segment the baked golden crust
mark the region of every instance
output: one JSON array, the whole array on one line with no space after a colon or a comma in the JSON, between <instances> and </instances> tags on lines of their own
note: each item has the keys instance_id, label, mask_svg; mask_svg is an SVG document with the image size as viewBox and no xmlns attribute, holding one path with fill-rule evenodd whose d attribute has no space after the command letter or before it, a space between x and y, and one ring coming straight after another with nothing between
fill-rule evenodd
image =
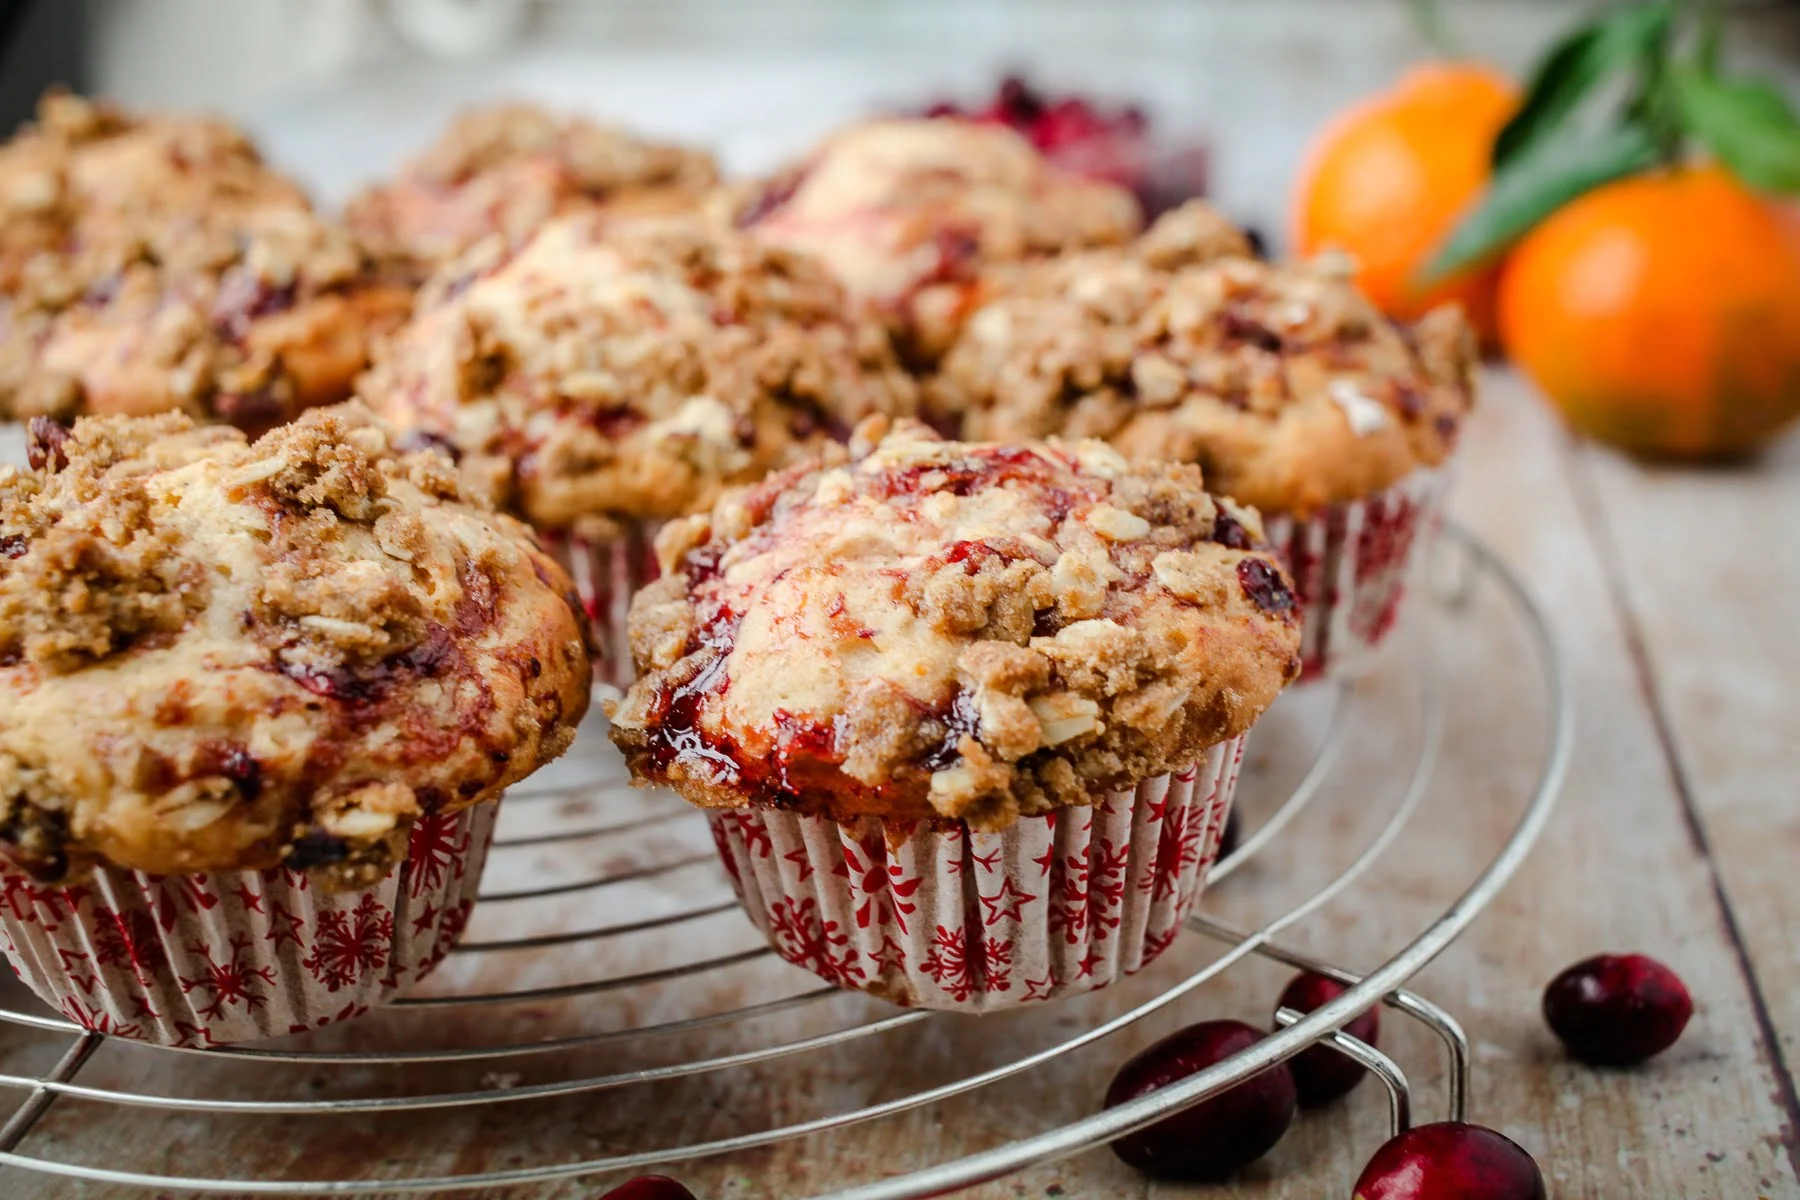
<instances>
[{"instance_id":1,"label":"baked golden crust","mask_svg":"<svg viewBox=\"0 0 1800 1200\"><path fill-rule=\"evenodd\" d=\"M709 505L724 487L754 481L872 413L911 412L916 388L898 366L880 324L847 316L841 289L818 264L692 216L619 219L584 212L552 222L515 253L491 258L492 243L447 270L422 293L416 319L379 352L361 391L397 428L453 446L466 476L540 526L559 528L596 518L670 519Z\"/></svg>"},{"instance_id":2,"label":"baked golden crust","mask_svg":"<svg viewBox=\"0 0 1800 1200\"><path fill-rule=\"evenodd\" d=\"M843 279L854 296L875 305L891 323L904 353L922 362L933 361L949 344L991 267L1083 248L1122 243L1139 230L1142 218L1135 198L1122 187L1063 174L1048 163L1022 136L1002 126L943 118L874 120L836 133L803 161L769 179L738 188L727 197L735 223L769 242L818 255Z\"/></svg>"},{"instance_id":3,"label":"baked golden crust","mask_svg":"<svg viewBox=\"0 0 1800 1200\"><path fill-rule=\"evenodd\" d=\"M496 233L509 243L520 241L554 216L584 207L602 206L615 211L668 212L692 208L718 181L713 158L701 151L646 141L614 128L520 102L475 110L458 117L435 143L403 167L395 179L366 189L345 209L348 226L382 262L417 280Z\"/></svg>"},{"instance_id":4,"label":"baked golden crust","mask_svg":"<svg viewBox=\"0 0 1800 1200\"><path fill-rule=\"evenodd\" d=\"M261 431L313 405L341 402L364 367L371 338L402 320L410 301L405 289L379 283L349 236L318 219L294 185L263 166L241 134L224 124L201 119L140 118L72 97L51 95L42 103L40 123L0 149L0 210L0 416L70 418L82 414L140 415L171 410Z\"/></svg>"},{"instance_id":5,"label":"baked golden crust","mask_svg":"<svg viewBox=\"0 0 1800 1200\"><path fill-rule=\"evenodd\" d=\"M315 411L249 445L238 430L196 426L185 416L81 419L71 432L44 419L33 423L30 472L0 466L0 844L12 860L46 879L75 879L93 862L160 874L284 865L325 871L329 885L352 886L385 873L402 853L414 817L488 800L567 748L588 701L589 674L567 579L518 523L466 499L441 455L397 455L366 409L347 406Z\"/></svg>"},{"instance_id":6,"label":"baked golden crust","mask_svg":"<svg viewBox=\"0 0 1800 1200\"><path fill-rule=\"evenodd\" d=\"M1300 514L1383 490L1420 466L1438 465L1449 456L1473 399L1475 346L1459 310L1439 309L1409 329L1389 323L1351 284L1344 264L1325 258L1306 265L1273 265L1252 259L1240 236L1201 204L1168 214L1129 249L1087 253L1023 269L970 317L931 388L935 408L960 417L965 435L974 438L1099 437L1135 461L1181 461L1201 464L1210 488L1268 512Z\"/></svg>"},{"instance_id":7,"label":"baked golden crust","mask_svg":"<svg viewBox=\"0 0 1800 1200\"><path fill-rule=\"evenodd\" d=\"M668 784L703 807L777 806L836 818L959 819L989 830L1189 765L1208 747L1245 731L1298 670L1299 625L1286 579L1269 555L1252 547L1261 529L1253 513L1209 499L1193 466L1132 467L1100 442L1015 446L945 442L909 421L872 446L880 420L861 431L852 454L797 466L664 530L657 543L664 574L633 601L630 632L639 679L611 711L612 733L638 779Z\"/></svg>"}]
</instances>

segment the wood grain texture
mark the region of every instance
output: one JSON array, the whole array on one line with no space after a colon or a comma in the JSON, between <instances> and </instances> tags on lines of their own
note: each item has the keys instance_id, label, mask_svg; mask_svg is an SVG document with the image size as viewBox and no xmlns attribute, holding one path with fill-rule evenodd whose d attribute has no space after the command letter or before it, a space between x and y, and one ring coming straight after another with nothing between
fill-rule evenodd
<instances>
[{"instance_id":1,"label":"wood grain texture","mask_svg":"<svg viewBox=\"0 0 1800 1200\"><path fill-rule=\"evenodd\" d=\"M1768 1003L1776 1029L1795 1032L1790 870L1794 846L1771 835L1791 794L1772 787L1795 741L1779 700L1793 645L1755 652L1784 626L1779 597L1734 607L1741 630L1698 638L1684 621L1737 604L1737 591L1642 562L1665 534L1625 531L1639 519L1706 530L1705 510L1745 491L1788 488L1785 459L1716 493L1575 455L1555 423L1516 380L1497 376L1471 433L1455 507L1529 582L1553 620L1575 675L1579 745L1561 808L1518 879L1416 985L1465 1023L1477 1056L1471 1117L1509 1132L1540 1158L1557 1199L1800 1197L1782 1082L1731 927L1733 914L1757 976L1784 989ZM739 1134L906 1095L1052 1044L1150 997L1212 959L1219 946L1189 935L1147 973L1100 996L999 1018L929 1018L849 1045L707 1077L551 1099L395 1116L246 1118L179 1114L61 1099L21 1148L46 1157L173 1173L396 1177L561 1161ZM1366 877L1287 935L1292 945L1356 968L1380 961L1455 897L1515 821L1543 748L1542 701L1527 645L1491 582L1478 584L1463 614L1424 616L1349 703L1347 747L1327 789L1268 854L1207 895L1207 912L1239 926L1266 921L1343 869L1393 813L1398 765L1414 758L1427 705L1444 713L1443 751L1416 818ZM1264 1022L1287 971L1252 961L1127 1031L990 1088L872 1123L731 1156L669 1165L704 1198L803 1197L1031 1134L1091 1112L1112 1070L1130 1053L1184 1022L1219 1015ZM844 997L730 1030L398 1075L370 1068L241 1063L107 1045L78 1078L86 1085L170 1094L304 1099L495 1086L619 1073L892 1015L876 1002ZM1132 1200L1194 1196L1296 1200L1343 1196L1384 1132L1381 1098L1366 1084L1341 1108L1304 1116L1280 1147L1231 1186L1201 1189L1149 1185L1103 1150L1031 1169L968 1195ZM1700 1010L1682 1043L1647 1069L1600 1072L1565 1062L1537 1015L1541 985L1560 967L1590 952L1642 949L1670 961L1691 984ZM529 1039L705 1013L741 1000L807 990L811 978L760 959L689 982L485 1009L399 1013L347 1028L333 1040L346 1047ZM758 943L733 910L700 922L555 955L460 954L427 993L611 978ZM474 939L639 919L726 895L719 873L706 862L632 885L572 894L552 904L489 904L477 913ZM642 833L498 852L490 885L537 886L705 851L704 830L684 822ZM1290 787L1330 715L1329 695L1288 696L1255 734L1244 801L1254 817ZM510 801L508 837L629 818L655 799ZM1390 1014L1382 1041L1413 1079L1420 1120L1442 1112L1443 1064L1429 1033ZM1718 856L1718 887L1658 727L1617 599L1622 586L1633 602L1688 791ZM0 1169L0 1195L23 1200L143 1196ZM57 1039L0 1029L0 1065L23 1074L54 1060ZM601 1194L597 1178L464 1194L568 1200ZM1765 540L1706 548L1707 561L1793 582L1755 557ZM1756 753L1724 753L1723 745L1760 720L1774 742ZM1722 678L1703 688L1718 663L1751 682L1744 698ZM1616 539L1618 570L1610 580L1594 534ZM1437 696L1413 664L1440 662ZM1653 498L1686 487L1681 504Z\"/></svg>"},{"instance_id":2,"label":"wood grain texture","mask_svg":"<svg viewBox=\"0 0 1800 1200\"><path fill-rule=\"evenodd\" d=\"M1659 710L1663 738L1698 842L1714 863L1718 886L1736 916L1733 935L1764 1000L1764 1035L1779 1045L1790 1154L1800 1157L1800 1107L1792 1084L1800 1052L1800 890L1793 867L1800 859L1800 762L1800 524L1800 432L1795 432L1749 466L1702 468L1640 465L1604 449L1584 446L1574 461L1607 553L1617 607L1633 638L1644 688Z\"/></svg>"}]
</instances>

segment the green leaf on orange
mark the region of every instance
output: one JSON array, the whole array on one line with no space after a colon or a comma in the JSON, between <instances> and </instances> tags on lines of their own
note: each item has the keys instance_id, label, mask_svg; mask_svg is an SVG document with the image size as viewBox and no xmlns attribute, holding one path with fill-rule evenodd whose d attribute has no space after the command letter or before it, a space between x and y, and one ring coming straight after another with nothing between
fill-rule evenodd
<instances>
[{"instance_id":1,"label":"green leaf on orange","mask_svg":"<svg viewBox=\"0 0 1800 1200\"><path fill-rule=\"evenodd\" d=\"M1464 217L1420 275L1417 285L1426 287L1494 257L1564 204L1603 183L1650 168L1660 159L1657 139L1641 124L1628 123L1612 129L1589 133L1568 126L1535 144L1529 153L1496 172L1487 192Z\"/></svg>"},{"instance_id":2,"label":"green leaf on orange","mask_svg":"<svg viewBox=\"0 0 1800 1200\"><path fill-rule=\"evenodd\" d=\"M1683 123L1730 171L1752 187L1783 194L1800 193L1800 121L1786 97L1774 85L1755 79L1721 79L1695 69L1674 71L1671 81Z\"/></svg>"},{"instance_id":3,"label":"green leaf on orange","mask_svg":"<svg viewBox=\"0 0 1800 1200\"><path fill-rule=\"evenodd\" d=\"M1529 154L1540 143L1555 136L1602 82L1626 69L1637 68L1647 73L1665 49L1673 23L1673 6L1665 0L1653 3L1638 3L1619 8L1575 29L1554 46L1539 64L1519 110L1496 137L1491 159L1496 171Z\"/></svg>"}]
</instances>

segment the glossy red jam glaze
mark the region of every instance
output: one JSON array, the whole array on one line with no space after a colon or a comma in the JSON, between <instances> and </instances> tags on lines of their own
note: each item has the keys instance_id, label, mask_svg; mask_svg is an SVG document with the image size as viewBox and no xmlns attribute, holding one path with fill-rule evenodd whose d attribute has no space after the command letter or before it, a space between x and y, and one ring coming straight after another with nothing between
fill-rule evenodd
<instances>
[{"instance_id":1,"label":"glossy red jam glaze","mask_svg":"<svg viewBox=\"0 0 1800 1200\"><path fill-rule=\"evenodd\" d=\"M785 710L777 714L777 733L766 754L747 755L734 737L703 731L699 719L706 701L731 687L726 665L742 620L741 600L720 570L730 546L713 540L687 554L681 567L705 617L688 639L687 654L707 653L710 661L690 681L665 693L645 762L653 772L665 774L678 764L704 764L744 791L749 801L774 807L802 809L827 804L847 788L866 793L858 799L868 807L881 807L920 787L919 777L954 763L960 738L975 731L977 723L971 696L960 689L945 704L918 709L945 729L942 740L919 756L915 770L873 789L846 778L840 770L839 721L819 726ZM1039 493L1054 527L1072 512L1103 500L1107 491L1098 481L1086 488L1070 488L1066 480L1075 460L1059 451L972 445L964 458L948 463L928 463L882 472L866 484L869 492L894 508L896 520L916 520L918 504L927 496L940 493L966 497L983 488L1025 485ZM973 565L988 557L1007 558L1009 549L982 542L958 541L941 555L944 563ZM753 511L771 511L787 477L805 473L802 468L765 482L747 503Z\"/></svg>"},{"instance_id":2,"label":"glossy red jam glaze","mask_svg":"<svg viewBox=\"0 0 1800 1200\"><path fill-rule=\"evenodd\" d=\"M640 681L615 712L614 735L640 776L670 784L711 807L750 805L838 815L963 816L943 801L947 784L1006 790L1040 811L1115 787L1186 765L1204 747L1241 732L1287 676L1295 631L1293 594L1273 559L1250 549L1249 513L1220 519L1190 466L1133 471L1104 447L1030 447L944 443L912 424L849 467L797 466L721 507L676 552L671 578L640 594L632 615Z\"/></svg>"}]
</instances>

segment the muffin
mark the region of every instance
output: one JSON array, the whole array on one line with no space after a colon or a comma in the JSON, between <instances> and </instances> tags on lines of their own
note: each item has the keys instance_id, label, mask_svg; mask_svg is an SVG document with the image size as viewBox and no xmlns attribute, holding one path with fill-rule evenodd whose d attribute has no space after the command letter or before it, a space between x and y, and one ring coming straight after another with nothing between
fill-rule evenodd
<instances>
[{"instance_id":1,"label":"muffin","mask_svg":"<svg viewBox=\"0 0 1800 1200\"><path fill-rule=\"evenodd\" d=\"M608 716L636 781L669 786L710 814L717 843L747 911L781 956L837 984L917 1007L984 1010L1095 988L1141 967L1174 940L1219 846L1245 732L1298 670L1299 625L1289 584L1273 558L1254 546L1256 514L1208 497L1194 466L1133 467L1101 442L1001 445L946 442L910 421L875 442L880 419L862 429L850 452L795 466L664 530L656 543L664 574L633 602L630 635L639 678Z\"/></svg>"},{"instance_id":2,"label":"muffin","mask_svg":"<svg viewBox=\"0 0 1800 1200\"><path fill-rule=\"evenodd\" d=\"M111 267L88 253L94 245L153 235L158 222L209 202L306 207L306 198L294 184L265 165L249 138L231 124L208 117L132 114L118 107L53 90L39 100L37 118L0 147L0 290L10 295L28 274L63 275L71 292L78 295L98 283L100 276L80 276L79 269L88 264L103 272Z\"/></svg>"},{"instance_id":3,"label":"muffin","mask_svg":"<svg viewBox=\"0 0 1800 1200\"><path fill-rule=\"evenodd\" d=\"M553 536L566 553L592 617L601 670L614 679L630 662L622 644L628 595L653 571L650 537L659 523L709 507L725 487L754 482L874 413L910 413L917 389L898 367L880 324L847 315L842 290L821 266L802 255L768 246L694 216L618 219L592 212L559 219L511 253L490 242L448 270L422 292L416 319L379 352L362 392L397 429L450 450L473 485Z\"/></svg>"},{"instance_id":4,"label":"muffin","mask_svg":"<svg viewBox=\"0 0 1800 1200\"><path fill-rule=\"evenodd\" d=\"M552 216L596 205L615 211L662 212L691 208L717 181L716 166L706 152L642 140L621 130L519 102L467 112L452 123L437 142L404 166L395 179L367 188L348 205L345 217L351 229L388 268L419 281L487 236L498 234L509 243L524 239Z\"/></svg>"},{"instance_id":5,"label":"muffin","mask_svg":"<svg viewBox=\"0 0 1800 1200\"><path fill-rule=\"evenodd\" d=\"M1178 461L1200 464L1211 489L1261 510L1270 542L1290 569L1307 622L1303 658L1308 677L1355 671L1395 623L1410 562L1437 523L1452 451L1473 399L1474 344L1459 310L1442 308L1409 327L1390 323L1355 289L1342 259L1278 265L1254 259L1240 233L1202 204L1169 213L1129 248L1073 256L1021 272L972 315L931 386L937 407L956 416L971 438L1091 437L1104 439L1134 462Z\"/></svg>"},{"instance_id":6,"label":"muffin","mask_svg":"<svg viewBox=\"0 0 1800 1200\"><path fill-rule=\"evenodd\" d=\"M1140 210L1132 194L1123 188L1054 169L1021 135L1002 126L950 118L876 120L839 132L802 161L769 179L740 187L728 196L734 222L769 243L815 253L837 272L855 298L872 306L890 324L902 353L916 366L930 366L947 347L990 270L1003 264L1128 241L1141 227Z\"/></svg>"},{"instance_id":7,"label":"muffin","mask_svg":"<svg viewBox=\"0 0 1800 1200\"><path fill-rule=\"evenodd\" d=\"M16 972L44 999L89 1028L158 1042L207 1045L284 1033L355 1015L425 975L455 943L470 913L500 791L565 750L587 705L589 677L567 579L518 523L466 498L437 454L398 455L365 409L316 410L251 444L236 429L196 426L183 415L32 423L29 471L0 466L0 853L5 857L0 942Z\"/></svg>"},{"instance_id":8,"label":"muffin","mask_svg":"<svg viewBox=\"0 0 1800 1200\"><path fill-rule=\"evenodd\" d=\"M343 401L366 364L371 337L399 323L410 302L406 289L381 283L349 236L317 217L293 185L262 165L242 135L221 123L201 119L139 118L71 97L52 95L43 102L39 124L0 149L0 203L6 219L0 238L0 417L70 419L78 415L145 415L172 410L261 432L309 407Z\"/></svg>"}]
</instances>

